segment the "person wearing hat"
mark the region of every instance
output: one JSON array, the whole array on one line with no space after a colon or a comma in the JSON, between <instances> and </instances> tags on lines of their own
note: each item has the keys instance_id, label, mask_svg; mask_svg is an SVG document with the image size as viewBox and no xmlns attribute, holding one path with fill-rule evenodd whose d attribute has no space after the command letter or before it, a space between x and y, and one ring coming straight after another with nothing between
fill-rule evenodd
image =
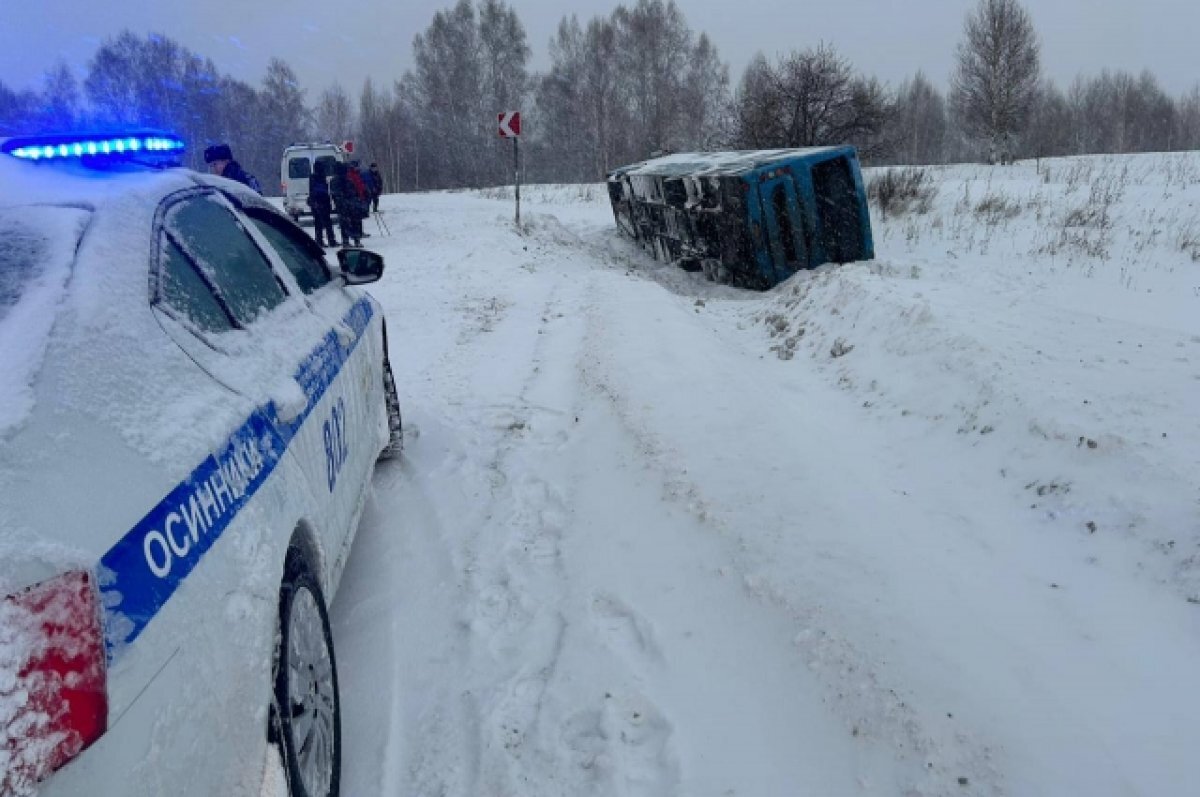
<instances>
[{"instance_id":1,"label":"person wearing hat","mask_svg":"<svg viewBox=\"0 0 1200 797\"><path fill-rule=\"evenodd\" d=\"M318 159L313 165L313 169L309 179L309 190L307 202L311 209L314 217L315 237L319 245L334 247L339 245L335 237L332 222L333 203L327 179L326 168L327 164L322 160ZM323 242L326 238L328 243Z\"/></svg>"},{"instance_id":2,"label":"person wearing hat","mask_svg":"<svg viewBox=\"0 0 1200 797\"><path fill-rule=\"evenodd\" d=\"M231 149L228 144L221 143L209 146L205 149L204 156L205 161L209 168L210 173L243 183L261 195L262 191L261 186L256 178L242 169L239 163L233 159Z\"/></svg>"},{"instance_id":3,"label":"person wearing hat","mask_svg":"<svg viewBox=\"0 0 1200 797\"><path fill-rule=\"evenodd\" d=\"M383 192L383 183L381 173L376 163L371 163L366 176L367 187L370 194L374 212L378 213L379 209L379 201L380 197Z\"/></svg>"},{"instance_id":4,"label":"person wearing hat","mask_svg":"<svg viewBox=\"0 0 1200 797\"><path fill-rule=\"evenodd\" d=\"M334 176L329 185L329 192L335 209L338 214L343 246L348 247L352 246L361 247L361 236L358 225L362 220L358 218L359 200L356 190L348 177L348 167L346 163L338 162L334 164Z\"/></svg>"}]
</instances>

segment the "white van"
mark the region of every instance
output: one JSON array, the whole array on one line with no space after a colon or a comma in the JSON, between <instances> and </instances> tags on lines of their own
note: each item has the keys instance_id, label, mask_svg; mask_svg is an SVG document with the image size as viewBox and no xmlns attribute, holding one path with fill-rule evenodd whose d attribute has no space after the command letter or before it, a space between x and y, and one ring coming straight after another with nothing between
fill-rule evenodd
<instances>
[{"instance_id":1,"label":"white van","mask_svg":"<svg viewBox=\"0 0 1200 797\"><path fill-rule=\"evenodd\" d=\"M309 180L316 162L325 163L326 176L333 177L333 164L340 162L346 163L351 159L349 153L340 146L327 141L323 143L300 143L291 145L284 150L281 162L281 184L284 200L284 210L297 222L304 216L311 216L311 210L307 204Z\"/></svg>"}]
</instances>

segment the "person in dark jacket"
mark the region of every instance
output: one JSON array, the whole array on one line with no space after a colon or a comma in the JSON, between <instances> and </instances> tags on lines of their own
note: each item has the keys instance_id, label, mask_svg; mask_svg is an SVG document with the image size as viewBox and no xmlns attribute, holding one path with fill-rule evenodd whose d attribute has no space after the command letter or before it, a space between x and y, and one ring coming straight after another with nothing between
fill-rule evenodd
<instances>
[{"instance_id":1,"label":"person in dark jacket","mask_svg":"<svg viewBox=\"0 0 1200 797\"><path fill-rule=\"evenodd\" d=\"M314 164L309 180L308 204L313 213L315 222L315 236L318 243L323 246L335 247L339 245L335 237L331 218L333 209L332 200L326 174L326 164L318 159ZM324 242L322 234L326 234L328 243Z\"/></svg>"},{"instance_id":2,"label":"person in dark jacket","mask_svg":"<svg viewBox=\"0 0 1200 797\"><path fill-rule=\"evenodd\" d=\"M383 192L383 183L381 173L376 163L371 163L369 169L366 174L366 181L374 212L379 212L379 201L380 197Z\"/></svg>"},{"instance_id":3,"label":"person in dark jacket","mask_svg":"<svg viewBox=\"0 0 1200 797\"><path fill-rule=\"evenodd\" d=\"M204 159L211 173L242 183L261 195L263 190L257 179L243 169L237 161L233 159L231 149L228 144L217 144L207 147L204 153Z\"/></svg>"},{"instance_id":4,"label":"person in dark jacket","mask_svg":"<svg viewBox=\"0 0 1200 797\"><path fill-rule=\"evenodd\" d=\"M350 246L352 240L354 246L361 246L361 236L357 229L362 220L358 217L359 209L359 199L355 188L348 177L348 166L340 162L334 165L334 176L328 186L333 205L337 212L344 246Z\"/></svg>"}]
</instances>

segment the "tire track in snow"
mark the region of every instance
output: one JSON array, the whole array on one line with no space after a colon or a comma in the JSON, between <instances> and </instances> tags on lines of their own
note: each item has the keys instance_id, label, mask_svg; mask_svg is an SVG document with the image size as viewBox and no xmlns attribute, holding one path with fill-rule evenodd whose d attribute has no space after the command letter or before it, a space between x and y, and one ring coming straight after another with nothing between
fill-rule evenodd
<instances>
[{"instance_id":1,"label":"tire track in snow","mask_svg":"<svg viewBox=\"0 0 1200 797\"><path fill-rule=\"evenodd\" d=\"M728 573L741 581L744 591L763 607L784 618L793 628L791 650L820 683L826 704L862 748L874 748L873 756L896 760L891 775L907 797L959 794L1003 794L1004 790L989 745L966 732L926 727L897 684L889 685L884 670L876 664L850 638L838 632L838 619L824 606L820 596L784 591L762 575L757 559L765 554L759 545L736 531L737 508L718 505L688 473L686 462L650 428L620 386L621 364L612 353L624 350L616 341L607 339L606 316L595 306L589 314L586 351L581 359L581 381L609 406L623 428L636 442L635 450L644 465L659 477L663 500L679 507L693 517L697 526L724 540L730 552ZM883 791L868 777L858 784L864 793L892 794L886 783ZM709 345L708 335L701 333L695 345ZM958 781L965 772L969 790Z\"/></svg>"},{"instance_id":2,"label":"tire track in snow","mask_svg":"<svg viewBox=\"0 0 1200 797\"><path fill-rule=\"evenodd\" d=\"M562 481L578 417L573 408L548 412L544 408L574 402L578 396L575 363L583 332L581 319L568 315L582 291L574 280L548 296L542 312L539 339L515 404L493 413L491 425L499 434L496 453L488 465L492 485L487 522L471 546L471 583L477 596L468 617L478 670L502 671L502 678L479 686L480 750L480 794L610 795L625 797L664 797L674 793L680 777L671 739L671 724L654 703L636 688L637 648L648 648L645 628L614 598L579 593L570 580L562 559L563 537L574 529L572 485ZM634 656L610 663L600 679L609 685L608 693L598 686L581 693L581 682L593 681L575 663L624 627L630 631ZM610 626L607 631L596 626L597 617Z\"/></svg>"}]
</instances>

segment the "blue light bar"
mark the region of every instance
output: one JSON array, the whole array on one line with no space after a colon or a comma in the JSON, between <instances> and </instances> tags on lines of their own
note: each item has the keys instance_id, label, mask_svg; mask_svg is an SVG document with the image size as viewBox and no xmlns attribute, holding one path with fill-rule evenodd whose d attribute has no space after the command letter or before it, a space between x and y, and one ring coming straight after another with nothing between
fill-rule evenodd
<instances>
[{"instance_id":1,"label":"blue light bar","mask_svg":"<svg viewBox=\"0 0 1200 797\"><path fill-rule=\"evenodd\" d=\"M10 138L0 143L0 153L32 162L77 159L85 162L98 160L111 161L149 162L158 165L170 165L181 160L186 145L178 136L157 131L137 131L120 135L108 134L88 134L27 136Z\"/></svg>"}]
</instances>

